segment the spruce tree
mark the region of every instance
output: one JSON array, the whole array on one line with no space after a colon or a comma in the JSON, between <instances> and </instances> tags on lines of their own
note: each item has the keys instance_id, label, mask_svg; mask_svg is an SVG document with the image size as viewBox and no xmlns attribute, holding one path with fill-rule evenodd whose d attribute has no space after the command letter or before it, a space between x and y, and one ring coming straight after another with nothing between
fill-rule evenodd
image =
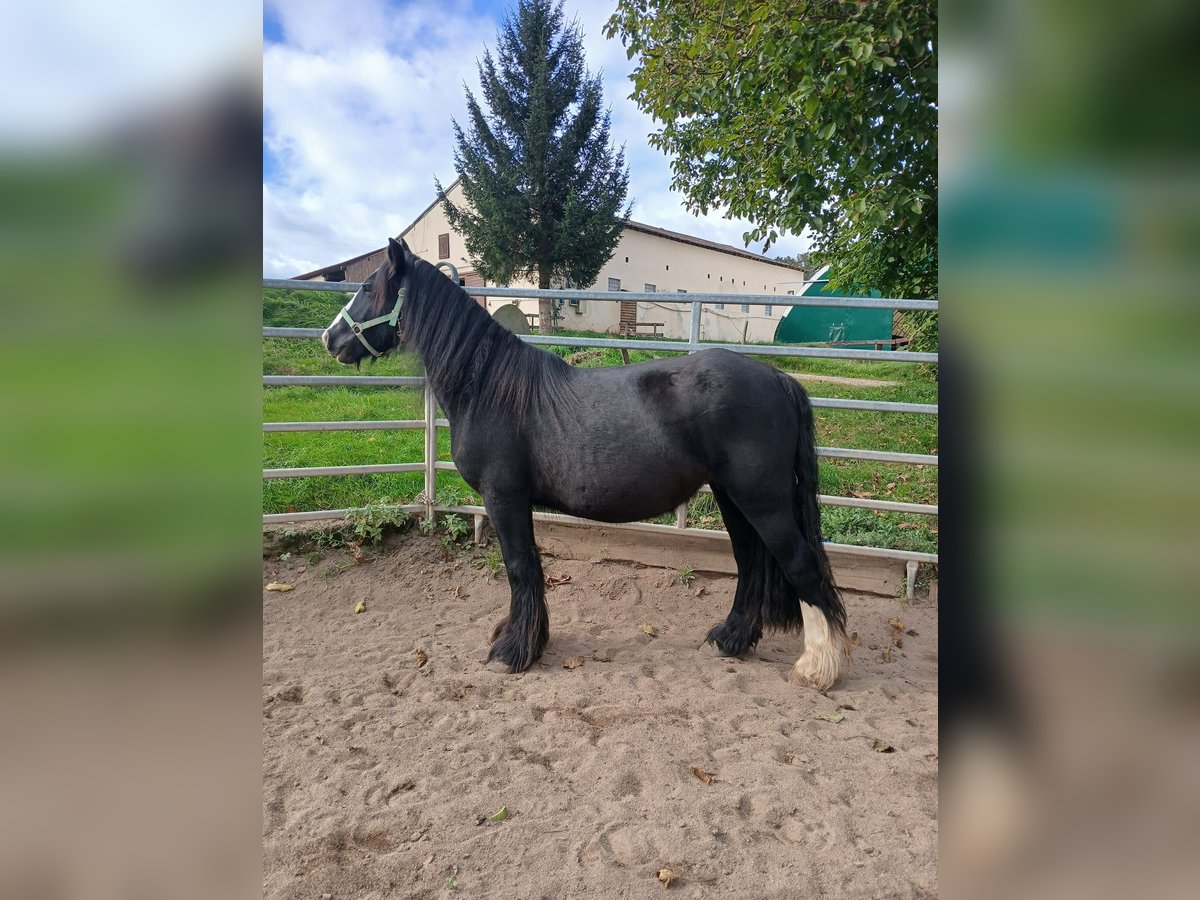
<instances>
[{"instance_id":1,"label":"spruce tree","mask_svg":"<svg viewBox=\"0 0 1200 900\"><path fill-rule=\"evenodd\" d=\"M627 205L628 173L623 150L610 145L610 113L603 105L601 78L585 69L581 32L576 23L564 24L561 0L520 0L516 13L507 15L498 36L497 59L487 50L478 66L485 110L467 87L468 126L465 131L455 120L455 166L466 202L460 209L448 199L441 184L435 181L449 223L464 235L466 247L480 274L493 284L508 284L514 276L537 277L538 288L549 289L553 280L581 288L592 283L615 248L631 208ZM556 331L551 300L540 301L541 331Z\"/></svg>"}]
</instances>

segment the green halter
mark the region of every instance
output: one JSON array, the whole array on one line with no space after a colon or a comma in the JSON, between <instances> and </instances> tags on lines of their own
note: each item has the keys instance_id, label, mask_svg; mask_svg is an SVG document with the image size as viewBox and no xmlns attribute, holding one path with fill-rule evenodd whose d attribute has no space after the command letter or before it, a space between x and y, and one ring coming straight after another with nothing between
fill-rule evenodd
<instances>
[{"instance_id":1,"label":"green halter","mask_svg":"<svg viewBox=\"0 0 1200 900\"><path fill-rule=\"evenodd\" d=\"M405 297L405 290L402 285L398 292L396 303L390 314L377 317L361 323L356 323L349 312L349 308L363 292L363 286L359 289L347 304L340 310L340 317L344 319L358 339L371 354L378 359L383 353L375 349L365 337L364 330L379 324L386 323L393 328L398 328L398 320ZM448 261L442 261L436 264L437 269L447 269L454 284L458 285L459 279L456 267Z\"/></svg>"},{"instance_id":2,"label":"green halter","mask_svg":"<svg viewBox=\"0 0 1200 900\"><path fill-rule=\"evenodd\" d=\"M358 339L375 358L381 357L383 353L375 349L367 339L364 333L365 330L379 324L386 323L393 328L398 328L398 321L404 299L404 290L403 286L398 293L396 302L390 314L374 318L357 324L349 313L349 308L362 293L362 287L340 311L340 316L344 319Z\"/></svg>"}]
</instances>

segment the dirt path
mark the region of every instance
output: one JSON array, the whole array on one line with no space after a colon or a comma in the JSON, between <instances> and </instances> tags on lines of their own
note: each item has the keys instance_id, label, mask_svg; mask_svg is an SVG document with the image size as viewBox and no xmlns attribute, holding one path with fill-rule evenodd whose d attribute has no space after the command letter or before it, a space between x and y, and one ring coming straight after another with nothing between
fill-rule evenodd
<instances>
[{"instance_id":1,"label":"dirt path","mask_svg":"<svg viewBox=\"0 0 1200 900\"><path fill-rule=\"evenodd\" d=\"M801 647L797 636L770 636L745 660L717 659L696 650L707 628L727 613L735 582L731 577L699 578L689 589L674 583L672 572L611 563L546 559L546 573L571 580L548 591L553 636L541 663L523 676L500 674L482 665L490 626L508 606L507 585L490 579L467 558L447 564L434 540L410 536L359 566L340 553L308 568L301 559L265 561L263 577L296 585L290 593L264 592L264 896L274 898L491 897L653 897L663 890L654 875L666 867L678 876L669 897L923 897L937 893L937 610L870 595L847 595L851 629L860 635L855 668L827 697L784 680ZM911 631L884 661L897 615ZM505 806L508 820L478 822ZM707 784L693 774L693 767L716 776ZM571 657L583 657L581 667L563 668Z\"/></svg>"},{"instance_id":2,"label":"dirt path","mask_svg":"<svg viewBox=\"0 0 1200 900\"><path fill-rule=\"evenodd\" d=\"M894 387L902 385L899 381L812 374L798 373L791 373L793 378L802 381L813 381L863 387Z\"/></svg>"}]
</instances>

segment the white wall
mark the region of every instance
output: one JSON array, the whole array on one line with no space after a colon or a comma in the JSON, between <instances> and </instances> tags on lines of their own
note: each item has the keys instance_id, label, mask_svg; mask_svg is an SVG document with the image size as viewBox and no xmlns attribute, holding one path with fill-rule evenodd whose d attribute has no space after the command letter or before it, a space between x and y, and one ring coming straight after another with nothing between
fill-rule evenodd
<instances>
[{"instance_id":1,"label":"white wall","mask_svg":"<svg viewBox=\"0 0 1200 900\"><path fill-rule=\"evenodd\" d=\"M701 338L707 341L772 341L777 324L789 308L774 306L769 312L761 305L753 305L744 313L736 297L746 294L773 294L781 296L804 289L801 271L764 260L752 259L626 227L613 255L588 290L607 290L610 277L619 279L622 290L641 293L647 284L655 284L658 293L696 292L728 293L731 301L721 310L706 304L702 317ZM439 202L402 234L412 251L432 263L438 262L438 234L450 233L450 261L464 274L475 270L468 260L463 236L451 229ZM619 302L583 301L579 310L564 305L561 323L562 328L616 334L619 326ZM687 339L690 329L691 305L638 303L637 321L664 323L660 330L665 336ZM524 313L538 313L538 301L531 299L518 302ZM461 205L465 200L457 183L449 191L450 200ZM512 300L508 298L490 298L486 304L490 312ZM515 279L509 287L537 287L532 279Z\"/></svg>"}]
</instances>

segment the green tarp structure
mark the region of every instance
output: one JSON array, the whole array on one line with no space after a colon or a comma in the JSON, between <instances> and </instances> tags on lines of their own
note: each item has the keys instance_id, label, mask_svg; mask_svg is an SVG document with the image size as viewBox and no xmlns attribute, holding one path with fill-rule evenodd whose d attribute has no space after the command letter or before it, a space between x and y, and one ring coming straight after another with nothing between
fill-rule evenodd
<instances>
[{"instance_id":1,"label":"green tarp structure","mask_svg":"<svg viewBox=\"0 0 1200 900\"><path fill-rule=\"evenodd\" d=\"M782 343L831 343L859 349L875 349L876 342L883 342L887 345L881 349L891 349L893 326L893 310L837 307L794 307L780 320L773 340ZM801 296L819 296L846 297L863 295L828 289L828 265L816 273L814 280L802 291ZM879 297L879 293L872 291L866 296Z\"/></svg>"}]
</instances>

